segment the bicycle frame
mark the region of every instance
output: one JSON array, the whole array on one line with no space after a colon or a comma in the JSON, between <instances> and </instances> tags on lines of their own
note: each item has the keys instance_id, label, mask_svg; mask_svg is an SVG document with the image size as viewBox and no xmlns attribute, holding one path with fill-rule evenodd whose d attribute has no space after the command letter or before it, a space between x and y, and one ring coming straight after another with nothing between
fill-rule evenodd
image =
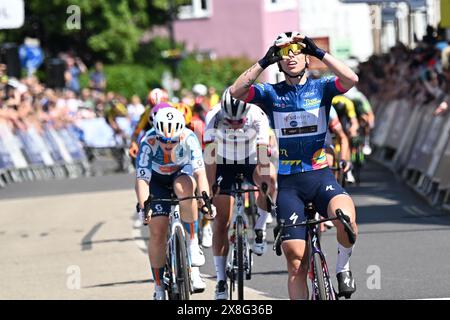
<instances>
[{"instance_id":1,"label":"bicycle frame","mask_svg":"<svg viewBox=\"0 0 450 320\"><path fill-rule=\"evenodd\" d=\"M323 272L326 280L325 284L327 287L325 288L327 293L331 293L331 297L327 300L336 300L336 295L331 281L329 272L324 253L321 248L320 239L320 223L312 225L307 225L308 240L309 268L308 272L311 282L312 286L311 299L316 301L319 296L319 287L317 277L315 273L314 260L313 258L316 253L320 256L323 268ZM316 213L314 219L307 222L312 223L316 221L320 221L318 212Z\"/></svg>"},{"instance_id":2,"label":"bicycle frame","mask_svg":"<svg viewBox=\"0 0 450 320\"><path fill-rule=\"evenodd\" d=\"M210 213L211 211L210 199L205 191L203 191L201 196L194 196L176 199L153 199L152 195L149 196L144 205L145 214L148 214L152 201L165 202L171 202L171 209L169 215L169 221L168 228L169 232L167 236L166 249L166 261L164 278L164 282L169 293L169 297L173 295L181 295L180 289L177 282L178 270L176 263L178 256L182 260L186 259L185 261L186 267L181 269L183 279L188 281L189 288L185 287L186 291L187 299L189 299L189 295L193 293L193 288L190 277L192 266L192 262L189 251L187 247L186 233L183 224L181 220L179 202L190 199L203 199ZM173 248L177 248L177 230L180 230L181 243L184 250L176 250ZM187 256L183 257L184 253Z\"/></svg>"},{"instance_id":3,"label":"bicycle frame","mask_svg":"<svg viewBox=\"0 0 450 320\"><path fill-rule=\"evenodd\" d=\"M179 294L179 290L176 278L175 268L176 254L175 250L171 249L176 246L175 241L176 241L175 234L177 228L180 228L182 232L183 240L185 242L185 246L187 249L186 233L183 225L181 220L179 206L178 204L176 205L172 205L171 211L169 217L169 226L170 234L168 234L166 249L166 263L169 270L169 274L171 282L169 282L169 279L165 279L166 288L168 288L170 283L172 284L172 288L175 294ZM189 270L189 275L191 268L191 258L188 250L187 253L187 258ZM189 278L190 287L190 291L192 294L192 285Z\"/></svg>"},{"instance_id":4,"label":"bicycle frame","mask_svg":"<svg viewBox=\"0 0 450 320\"><path fill-rule=\"evenodd\" d=\"M241 193L238 193L235 198L235 203L233 212L232 227L232 234L230 237L230 242L233 250L229 250L227 262L227 274L229 274L233 284L235 280L238 269L237 260L237 242L236 244L237 234L236 225L238 219L242 219L244 228L244 239L244 268L246 272L247 279L251 273L251 257L249 245L247 232L249 223L247 217L244 212L244 198Z\"/></svg>"},{"instance_id":5,"label":"bicycle frame","mask_svg":"<svg viewBox=\"0 0 450 320\"><path fill-rule=\"evenodd\" d=\"M326 300L336 300L337 296L331 281L328 268L325 257L322 251L320 243L320 231L319 227L320 223L328 221L339 220L344 226L346 232L351 244L355 243L356 236L350 225L350 218L343 213L341 209L336 209L336 217L324 219L320 219L319 215L312 204L307 204L305 207L305 212L307 220L295 224L285 225L283 218L281 221L281 227L276 235L273 248L277 253L277 255L281 255L281 235L285 227L303 226L307 228L308 239L308 259L309 275L312 285L312 300L320 298L319 291L319 277L315 268L314 258L317 254L320 258L321 273L323 274L324 282L324 290L327 295Z\"/></svg>"}]
</instances>

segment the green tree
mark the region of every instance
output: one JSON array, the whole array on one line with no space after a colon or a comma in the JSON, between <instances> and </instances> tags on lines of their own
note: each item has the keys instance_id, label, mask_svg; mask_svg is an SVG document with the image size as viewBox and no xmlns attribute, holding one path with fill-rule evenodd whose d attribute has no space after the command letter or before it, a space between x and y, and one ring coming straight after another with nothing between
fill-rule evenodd
<instances>
[{"instance_id":1,"label":"green tree","mask_svg":"<svg viewBox=\"0 0 450 320\"><path fill-rule=\"evenodd\" d=\"M169 21L170 17L168 10L170 2L172 1L176 12L179 6L186 3L186 0L77 0L49 0L45 1L25 1L25 11L26 15L24 27L16 30L6 30L0 31L0 40L21 43L25 36L40 38L42 47L49 53L53 55L63 50L68 50L72 49L88 61L99 59L109 62L132 62L134 55L139 50L139 42L145 30L150 28L154 25L164 25ZM67 9L72 6L77 6L80 10L80 29L69 29L67 23L75 13Z\"/></svg>"}]
</instances>

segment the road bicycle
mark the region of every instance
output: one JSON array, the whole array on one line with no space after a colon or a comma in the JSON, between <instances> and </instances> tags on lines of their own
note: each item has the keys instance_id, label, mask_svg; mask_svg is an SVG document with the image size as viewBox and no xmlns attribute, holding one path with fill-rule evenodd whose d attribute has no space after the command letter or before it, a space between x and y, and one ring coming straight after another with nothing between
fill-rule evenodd
<instances>
[{"instance_id":1,"label":"road bicycle","mask_svg":"<svg viewBox=\"0 0 450 320\"><path fill-rule=\"evenodd\" d=\"M335 154L333 166L329 168L334 172L337 181L344 189L346 186L346 173L344 170L347 165L347 161L343 160L339 160L337 159Z\"/></svg>"},{"instance_id":2,"label":"road bicycle","mask_svg":"<svg viewBox=\"0 0 450 320\"><path fill-rule=\"evenodd\" d=\"M365 156L363 152L363 146L364 142L363 140L363 136L359 135L359 136L351 138L351 159L353 166L353 172L355 177L355 181L357 185L359 185L361 180L361 171L363 166L365 162Z\"/></svg>"},{"instance_id":3,"label":"road bicycle","mask_svg":"<svg viewBox=\"0 0 450 320\"><path fill-rule=\"evenodd\" d=\"M338 300L338 295L333 287L325 257L320 245L320 229L319 225L323 222L329 221L338 220L342 223L348 236L350 243L355 244L356 236L350 224L350 218L343 213L341 209L336 210L336 217L324 219L321 219L312 202L308 202L305 206L305 213L307 220L299 223L291 224L285 224L284 219L281 219L279 224L274 229L274 235L275 239L273 249L279 257L282 253L281 248L281 238L284 228L303 226L307 228L308 258L309 275L312 290L311 295L311 300ZM346 299L351 298L347 294Z\"/></svg>"},{"instance_id":4,"label":"road bicycle","mask_svg":"<svg viewBox=\"0 0 450 320\"><path fill-rule=\"evenodd\" d=\"M210 200L206 192L203 192L201 196L193 196L181 198L171 197L173 198L153 198L152 194L145 202L145 217L147 217L153 202L167 202L171 203L171 209L169 217L168 235L166 249L166 261L164 273L164 282L168 295L169 300L189 300L190 296L193 292L193 288L190 275L191 267L191 259L187 245L186 233L183 224L181 220L179 204L180 201L196 199L202 199L208 211L212 213Z\"/></svg>"},{"instance_id":5,"label":"road bicycle","mask_svg":"<svg viewBox=\"0 0 450 320\"><path fill-rule=\"evenodd\" d=\"M247 189L243 189L242 187L244 180L243 174L237 174L233 189L227 190L220 190L234 196L235 200L231 229L231 234L229 239L230 243L230 248L227 259L227 264L226 273L230 281L230 288L229 292L230 300L233 300L233 293L237 290L237 300L244 300L244 280L251 280L252 264L252 252L248 237L249 223L247 216L245 212L244 194L257 192L260 190L255 188ZM213 194L216 194L221 182L222 177L219 177L216 183L213 187Z\"/></svg>"}]
</instances>

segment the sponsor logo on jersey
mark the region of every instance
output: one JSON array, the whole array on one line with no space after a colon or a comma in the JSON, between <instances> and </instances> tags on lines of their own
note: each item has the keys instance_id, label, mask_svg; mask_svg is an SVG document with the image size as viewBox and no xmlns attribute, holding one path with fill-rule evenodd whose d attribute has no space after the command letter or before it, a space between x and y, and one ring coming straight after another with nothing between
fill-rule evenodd
<instances>
[{"instance_id":1,"label":"sponsor logo on jersey","mask_svg":"<svg viewBox=\"0 0 450 320\"><path fill-rule=\"evenodd\" d=\"M317 132L318 128L317 124L312 126L307 126L299 128L298 127L292 128L285 128L281 130L283 135L292 135L301 134L312 133Z\"/></svg>"},{"instance_id":2,"label":"sponsor logo on jersey","mask_svg":"<svg viewBox=\"0 0 450 320\"><path fill-rule=\"evenodd\" d=\"M300 165L302 161L303 160L282 160L281 163L283 165Z\"/></svg>"},{"instance_id":3,"label":"sponsor logo on jersey","mask_svg":"<svg viewBox=\"0 0 450 320\"><path fill-rule=\"evenodd\" d=\"M310 97L311 97L317 94L317 90L312 90L314 91L309 91L303 94L303 96L307 98Z\"/></svg>"},{"instance_id":4,"label":"sponsor logo on jersey","mask_svg":"<svg viewBox=\"0 0 450 320\"><path fill-rule=\"evenodd\" d=\"M288 105L284 103L274 103L274 107L278 108L282 108L291 107L291 105Z\"/></svg>"},{"instance_id":5,"label":"sponsor logo on jersey","mask_svg":"<svg viewBox=\"0 0 450 320\"><path fill-rule=\"evenodd\" d=\"M160 165L159 167L159 171L165 174L170 174L175 172L179 170L179 166L166 166Z\"/></svg>"},{"instance_id":6,"label":"sponsor logo on jersey","mask_svg":"<svg viewBox=\"0 0 450 320\"><path fill-rule=\"evenodd\" d=\"M313 106L320 105L320 100L316 98L312 99L304 99L304 107L309 107Z\"/></svg>"}]
</instances>

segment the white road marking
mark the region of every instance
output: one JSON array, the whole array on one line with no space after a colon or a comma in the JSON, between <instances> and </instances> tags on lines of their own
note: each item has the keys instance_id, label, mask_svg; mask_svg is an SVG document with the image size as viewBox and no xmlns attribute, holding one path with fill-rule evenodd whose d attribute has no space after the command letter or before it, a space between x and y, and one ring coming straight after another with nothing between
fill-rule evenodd
<instances>
[{"instance_id":1,"label":"white road marking","mask_svg":"<svg viewBox=\"0 0 450 320\"><path fill-rule=\"evenodd\" d=\"M446 297L444 298L431 298L415 299L410 299L413 300L450 300L450 297Z\"/></svg>"},{"instance_id":2,"label":"white road marking","mask_svg":"<svg viewBox=\"0 0 450 320\"><path fill-rule=\"evenodd\" d=\"M416 206L412 205L414 206L411 206L411 209L416 212L417 212L419 216L423 216L423 217L427 216L427 213L421 209Z\"/></svg>"},{"instance_id":3,"label":"white road marking","mask_svg":"<svg viewBox=\"0 0 450 320\"><path fill-rule=\"evenodd\" d=\"M413 210L412 210L410 206L403 206L402 209L413 216L417 217L421 215L416 214L418 213L416 212Z\"/></svg>"}]
</instances>

